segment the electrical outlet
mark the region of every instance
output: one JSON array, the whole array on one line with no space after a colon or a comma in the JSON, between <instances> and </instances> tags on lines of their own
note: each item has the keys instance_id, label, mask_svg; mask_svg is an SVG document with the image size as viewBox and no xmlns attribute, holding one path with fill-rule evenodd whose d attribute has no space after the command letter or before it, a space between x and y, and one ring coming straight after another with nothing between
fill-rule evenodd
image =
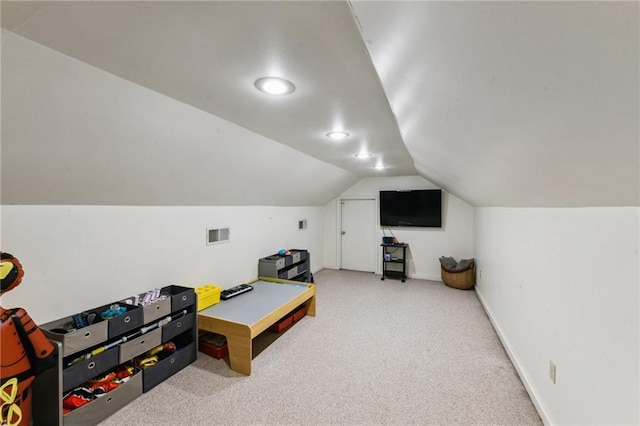
<instances>
[{"instance_id":1,"label":"electrical outlet","mask_svg":"<svg viewBox=\"0 0 640 426\"><path fill-rule=\"evenodd\" d=\"M556 383L556 373L557 369L555 364L551 361L549 363L549 375L551 380L555 385Z\"/></svg>"},{"instance_id":2,"label":"electrical outlet","mask_svg":"<svg viewBox=\"0 0 640 426\"><path fill-rule=\"evenodd\" d=\"M483 278L483 272L480 268L479 273L479 278Z\"/></svg>"}]
</instances>

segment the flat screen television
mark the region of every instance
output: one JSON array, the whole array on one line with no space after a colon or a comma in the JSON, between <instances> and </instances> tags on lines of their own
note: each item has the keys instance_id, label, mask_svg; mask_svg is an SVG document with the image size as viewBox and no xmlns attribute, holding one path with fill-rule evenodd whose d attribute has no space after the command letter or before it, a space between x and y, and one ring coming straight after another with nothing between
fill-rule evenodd
<instances>
[{"instance_id":1,"label":"flat screen television","mask_svg":"<svg viewBox=\"0 0 640 426\"><path fill-rule=\"evenodd\" d=\"M429 190L414 190L380 191L379 199L380 213L380 226L427 227L442 227L442 191L439 189L431 189Z\"/></svg>"}]
</instances>

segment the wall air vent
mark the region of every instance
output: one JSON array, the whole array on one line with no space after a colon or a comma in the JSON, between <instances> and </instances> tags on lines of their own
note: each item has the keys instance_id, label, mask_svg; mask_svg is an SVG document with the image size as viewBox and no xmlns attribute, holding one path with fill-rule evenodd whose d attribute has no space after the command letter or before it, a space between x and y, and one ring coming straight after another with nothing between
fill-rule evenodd
<instances>
[{"instance_id":1,"label":"wall air vent","mask_svg":"<svg viewBox=\"0 0 640 426\"><path fill-rule=\"evenodd\" d=\"M207 228L207 245L211 245L215 244L226 243L230 241L230 228L226 227L227 228Z\"/></svg>"}]
</instances>

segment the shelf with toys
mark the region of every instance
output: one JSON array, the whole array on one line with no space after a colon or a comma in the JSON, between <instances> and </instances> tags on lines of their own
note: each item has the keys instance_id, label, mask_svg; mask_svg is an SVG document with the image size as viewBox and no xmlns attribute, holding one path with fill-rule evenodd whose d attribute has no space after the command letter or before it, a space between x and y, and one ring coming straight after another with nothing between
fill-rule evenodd
<instances>
[{"instance_id":1,"label":"shelf with toys","mask_svg":"<svg viewBox=\"0 0 640 426\"><path fill-rule=\"evenodd\" d=\"M310 253L304 249L290 249L292 250L281 249L278 253L259 259L258 275L262 277L267 277L290 280L313 283L314 281L310 266Z\"/></svg>"},{"instance_id":2,"label":"shelf with toys","mask_svg":"<svg viewBox=\"0 0 640 426\"><path fill-rule=\"evenodd\" d=\"M194 289L175 285L157 288L121 301L59 319L40 326L48 338L60 344L61 348L59 411L64 425L94 424L102 420L191 363L196 360L197 340L197 304Z\"/></svg>"}]
</instances>

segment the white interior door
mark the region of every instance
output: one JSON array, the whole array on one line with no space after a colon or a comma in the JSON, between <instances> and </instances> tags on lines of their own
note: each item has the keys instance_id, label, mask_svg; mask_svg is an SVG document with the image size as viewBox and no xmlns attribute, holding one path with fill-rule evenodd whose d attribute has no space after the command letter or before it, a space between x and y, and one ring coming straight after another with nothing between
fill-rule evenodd
<instances>
[{"instance_id":1,"label":"white interior door","mask_svg":"<svg viewBox=\"0 0 640 426\"><path fill-rule=\"evenodd\" d=\"M341 235L341 268L345 269L372 272L375 272L375 258L376 254L375 235L375 200L371 199L364 199L360 200L341 200L341 222L342 226Z\"/></svg>"}]
</instances>

